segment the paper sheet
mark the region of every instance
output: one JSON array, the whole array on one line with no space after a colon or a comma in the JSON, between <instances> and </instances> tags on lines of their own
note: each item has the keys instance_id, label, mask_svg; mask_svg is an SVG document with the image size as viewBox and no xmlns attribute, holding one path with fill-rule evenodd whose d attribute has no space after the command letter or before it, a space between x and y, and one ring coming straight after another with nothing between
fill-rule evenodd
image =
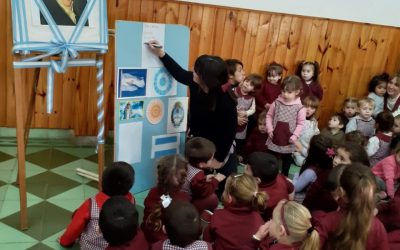
<instances>
[{"instance_id":1,"label":"paper sheet","mask_svg":"<svg viewBox=\"0 0 400 250\"><path fill-rule=\"evenodd\" d=\"M142 67L162 67L162 63L158 57L158 56L153 53L145 43L151 40L156 40L163 46L164 46L165 32L165 25L163 24L149 23L143 23L142 44Z\"/></svg>"},{"instance_id":2,"label":"paper sheet","mask_svg":"<svg viewBox=\"0 0 400 250\"><path fill-rule=\"evenodd\" d=\"M117 161L124 161L131 164L141 162L142 149L142 145L143 123L141 122L135 122L131 123L127 123L119 124L118 143L119 141L118 148L118 152Z\"/></svg>"}]
</instances>

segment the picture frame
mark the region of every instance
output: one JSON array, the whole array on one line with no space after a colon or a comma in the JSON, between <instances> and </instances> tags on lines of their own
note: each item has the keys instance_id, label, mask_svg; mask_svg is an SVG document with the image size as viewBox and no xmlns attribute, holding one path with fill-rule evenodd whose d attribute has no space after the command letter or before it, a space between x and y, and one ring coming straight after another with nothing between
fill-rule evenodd
<instances>
[{"instance_id":1,"label":"picture frame","mask_svg":"<svg viewBox=\"0 0 400 250\"><path fill-rule=\"evenodd\" d=\"M22 51L26 54L33 52L45 52L49 53L55 50L64 44L68 44L75 51L102 51L104 54L108 48L107 4L106 0L12 0L11 4L12 9L14 53ZM68 6L68 2L73 4Z\"/></svg>"}]
</instances>

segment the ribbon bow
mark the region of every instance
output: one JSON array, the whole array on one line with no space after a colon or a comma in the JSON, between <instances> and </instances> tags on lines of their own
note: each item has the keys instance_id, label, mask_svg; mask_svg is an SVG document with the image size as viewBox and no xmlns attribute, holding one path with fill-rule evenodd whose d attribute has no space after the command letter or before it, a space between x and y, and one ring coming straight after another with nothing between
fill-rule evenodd
<instances>
[{"instance_id":1,"label":"ribbon bow","mask_svg":"<svg viewBox=\"0 0 400 250\"><path fill-rule=\"evenodd\" d=\"M333 158L335 155L335 150L332 148L327 148L326 152L326 156L327 155L331 158Z\"/></svg>"},{"instance_id":2,"label":"ribbon bow","mask_svg":"<svg viewBox=\"0 0 400 250\"><path fill-rule=\"evenodd\" d=\"M163 195L160 197L162 201L162 204L163 208L167 208L171 203L172 202L172 198L168 195Z\"/></svg>"}]
</instances>

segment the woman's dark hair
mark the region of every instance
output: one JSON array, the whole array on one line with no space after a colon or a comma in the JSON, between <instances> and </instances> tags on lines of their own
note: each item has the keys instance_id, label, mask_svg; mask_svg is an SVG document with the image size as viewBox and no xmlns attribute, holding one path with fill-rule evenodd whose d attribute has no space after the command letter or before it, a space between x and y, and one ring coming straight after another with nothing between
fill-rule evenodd
<instances>
[{"instance_id":1,"label":"woman's dark hair","mask_svg":"<svg viewBox=\"0 0 400 250\"><path fill-rule=\"evenodd\" d=\"M123 244L128 242L134 238L137 233L138 223L138 213L135 206L124 196L112 196L104 203L100 212L99 222L99 226L103 235L104 239L112 246L119 246Z\"/></svg>"},{"instance_id":2,"label":"woman's dark hair","mask_svg":"<svg viewBox=\"0 0 400 250\"><path fill-rule=\"evenodd\" d=\"M374 93L375 91L376 86L377 86L382 82L389 82L390 78L389 74L387 74L386 72L379 75L375 75L371 80L368 85L368 91Z\"/></svg>"},{"instance_id":3,"label":"woman's dark hair","mask_svg":"<svg viewBox=\"0 0 400 250\"><path fill-rule=\"evenodd\" d=\"M331 169L332 165L333 157L329 154L328 149L333 148L333 143L331 139L321 134L313 136L310 141L310 147L309 145L308 155L305 160L305 162L301 168L300 174L305 170L310 167L316 167L320 169Z\"/></svg>"},{"instance_id":4,"label":"woman's dark hair","mask_svg":"<svg viewBox=\"0 0 400 250\"><path fill-rule=\"evenodd\" d=\"M135 172L131 165L122 161L114 162L104 170L103 174L102 183L102 190L105 194L109 196L122 195L126 195L132 187L134 182Z\"/></svg>"},{"instance_id":5,"label":"woman's dark hair","mask_svg":"<svg viewBox=\"0 0 400 250\"><path fill-rule=\"evenodd\" d=\"M236 59L228 59L226 60L225 61L225 62L227 66L227 71L229 75L234 75L236 71L237 67L237 65L239 65L243 67L243 63L240 60Z\"/></svg>"},{"instance_id":6,"label":"woman's dark hair","mask_svg":"<svg viewBox=\"0 0 400 250\"><path fill-rule=\"evenodd\" d=\"M163 223L165 227L166 232L172 244L183 248L188 245L197 240L198 240L202 232L201 229L201 224L198 213L196 209L191 203L177 200L173 200L169 206L164 210L163 217Z\"/></svg>"},{"instance_id":7,"label":"woman's dark hair","mask_svg":"<svg viewBox=\"0 0 400 250\"><path fill-rule=\"evenodd\" d=\"M223 84L227 83L228 79L228 73L226 64L224 60L217 56L205 55L201 55L195 60L194 70L199 77L201 84L204 84L208 89L211 93L215 89L220 87Z\"/></svg>"},{"instance_id":8,"label":"woman's dark hair","mask_svg":"<svg viewBox=\"0 0 400 250\"><path fill-rule=\"evenodd\" d=\"M309 65L313 66L314 70L314 74L312 78L312 80L316 82L317 83L319 83L318 79L319 75L319 63L317 61L311 62L313 61L301 61L298 65L296 72L296 75L300 77L301 79L301 74L303 66L308 65Z\"/></svg>"}]
</instances>

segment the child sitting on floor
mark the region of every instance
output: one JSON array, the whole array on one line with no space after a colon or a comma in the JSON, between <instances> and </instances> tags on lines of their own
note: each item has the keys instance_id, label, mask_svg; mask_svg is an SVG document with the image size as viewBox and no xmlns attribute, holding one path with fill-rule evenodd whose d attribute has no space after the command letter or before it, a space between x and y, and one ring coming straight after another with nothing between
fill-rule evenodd
<instances>
[{"instance_id":1,"label":"child sitting on floor","mask_svg":"<svg viewBox=\"0 0 400 250\"><path fill-rule=\"evenodd\" d=\"M323 136L331 139L333 144L335 145L339 143L341 143L344 138L345 135L343 129L344 128L344 124L343 117L339 114L334 114L334 116L333 114L328 122L328 127L323 129L322 128L321 135L323 135Z\"/></svg>"},{"instance_id":2,"label":"child sitting on floor","mask_svg":"<svg viewBox=\"0 0 400 250\"><path fill-rule=\"evenodd\" d=\"M149 245L142 231L138 227L138 213L135 206L124 197L122 196L113 196L104 203L99 218L99 226L104 238L109 244L106 250L110 250L149 249Z\"/></svg>"},{"instance_id":3,"label":"child sitting on floor","mask_svg":"<svg viewBox=\"0 0 400 250\"><path fill-rule=\"evenodd\" d=\"M261 214L265 222L266 221L272 218L272 212L280 200L284 199L293 200L294 198L294 187L292 183L283 175L279 173L278 161L275 156L267 153L261 152L254 152L249 156L246 168L244 172L255 177L257 181L260 192L265 192L268 196L266 204L266 208Z\"/></svg>"},{"instance_id":4,"label":"child sitting on floor","mask_svg":"<svg viewBox=\"0 0 400 250\"><path fill-rule=\"evenodd\" d=\"M194 206L187 202L179 201L173 201L165 210L163 218L163 229L168 236L168 239L159 241L152 246L152 250L190 250L194 249L199 250L212 250L212 247L210 243L200 240L199 239L202 232L199 215Z\"/></svg>"},{"instance_id":5,"label":"child sitting on floor","mask_svg":"<svg viewBox=\"0 0 400 250\"><path fill-rule=\"evenodd\" d=\"M60 239L60 244L64 247L71 247L79 238L80 249L104 249L108 244L101 233L98 230L98 223L100 212L105 201L113 196L122 195L128 200L134 204L135 202L134 198L129 191L133 187L135 173L131 165L125 162L115 162L108 166L103 173L102 184L102 191L97 194L93 197L85 201L74 213L71 222L63 234Z\"/></svg>"},{"instance_id":6,"label":"child sitting on floor","mask_svg":"<svg viewBox=\"0 0 400 250\"><path fill-rule=\"evenodd\" d=\"M393 126L394 120L392 113L388 111L383 111L376 116L376 128L377 132L375 136L371 137L368 142L367 151L369 158L370 166L373 166L380 161L386 157L390 154L390 145L392 138L392 132L391 130Z\"/></svg>"},{"instance_id":7,"label":"child sitting on floor","mask_svg":"<svg viewBox=\"0 0 400 250\"><path fill-rule=\"evenodd\" d=\"M212 211L218 206L218 198L215 192L219 183L225 179L225 175L218 173L215 175L205 175L203 169L209 169L215 152L215 145L207 139L200 137L194 137L185 144L185 157L189 163L188 168L188 173L186 177L185 182L182 188L182 191L187 192L191 197L191 202L197 209L201 213L204 209Z\"/></svg>"}]
</instances>

